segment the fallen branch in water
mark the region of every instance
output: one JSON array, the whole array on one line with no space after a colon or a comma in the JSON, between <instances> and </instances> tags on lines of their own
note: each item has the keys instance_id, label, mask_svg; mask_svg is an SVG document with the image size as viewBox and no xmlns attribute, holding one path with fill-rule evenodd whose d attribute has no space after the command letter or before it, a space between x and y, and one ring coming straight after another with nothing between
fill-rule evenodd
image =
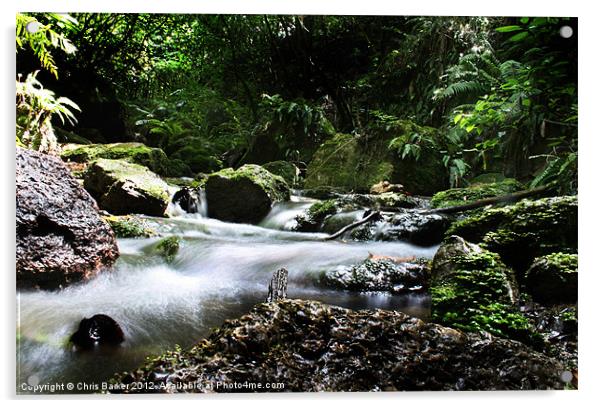
<instances>
[{"instance_id":1,"label":"fallen branch in water","mask_svg":"<svg viewBox=\"0 0 602 408\"><path fill-rule=\"evenodd\" d=\"M379 219L381 216L379 211L375 211L377 212L372 212L367 216L358 221L348 225L344 227L335 233L331 235L324 238L324 240L334 240L342 235L346 232L355 228L372 220Z\"/></svg>"},{"instance_id":2,"label":"fallen branch in water","mask_svg":"<svg viewBox=\"0 0 602 408\"><path fill-rule=\"evenodd\" d=\"M442 208L427 210L420 214L432 214L436 213L441 214L449 214L471 210L493 204L496 204L506 202L514 202L521 199L538 195L546 192L552 185L548 185L529 190L525 190L502 196L492 197L474 201L467 204Z\"/></svg>"}]
</instances>

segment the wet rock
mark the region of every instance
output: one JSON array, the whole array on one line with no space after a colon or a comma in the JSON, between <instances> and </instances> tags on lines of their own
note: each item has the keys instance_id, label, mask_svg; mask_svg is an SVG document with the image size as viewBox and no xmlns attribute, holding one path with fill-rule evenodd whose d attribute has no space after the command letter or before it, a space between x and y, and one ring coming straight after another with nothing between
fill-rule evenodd
<instances>
[{"instance_id":1,"label":"wet rock","mask_svg":"<svg viewBox=\"0 0 602 408\"><path fill-rule=\"evenodd\" d=\"M332 288L363 292L372 291L385 291L393 293L419 293L426 290L428 278L426 267L422 265L406 262L397 263L390 259L368 259L358 265L350 266L341 266L325 272L320 279L320 284Z\"/></svg>"},{"instance_id":2,"label":"wet rock","mask_svg":"<svg viewBox=\"0 0 602 408\"><path fill-rule=\"evenodd\" d=\"M427 246L436 244L442 241L445 233L450 224L449 218L443 215L437 214L422 214L417 211L407 211L393 215L385 219L385 223L383 227L376 232L375 239L385 241L406 240L415 244Z\"/></svg>"},{"instance_id":3,"label":"wet rock","mask_svg":"<svg viewBox=\"0 0 602 408\"><path fill-rule=\"evenodd\" d=\"M467 204L473 201L491 197L502 196L525 189L523 185L515 179L507 179L500 182L490 183L478 183L465 188L455 188L439 192L434 195L431 201L432 208L440 208L456 206Z\"/></svg>"},{"instance_id":4,"label":"wet rock","mask_svg":"<svg viewBox=\"0 0 602 408\"><path fill-rule=\"evenodd\" d=\"M65 147L63 152L60 157L66 161L82 163L88 163L100 158L107 159L121 160L144 166L148 168L155 173L163 175L170 175L170 161L162 149L149 147L141 143L113 143L111 144L102 144L70 145Z\"/></svg>"},{"instance_id":5,"label":"wet rock","mask_svg":"<svg viewBox=\"0 0 602 408\"><path fill-rule=\"evenodd\" d=\"M169 202L168 185L155 174L145 167L119 160L99 159L89 165L84 175L84 186L97 200L100 207L115 215L136 214L142 214L154 216L163 216Z\"/></svg>"},{"instance_id":6,"label":"wet rock","mask_svg":"<svg viewBox=\"0 0 602 408\"><path fill-rule=\"evenodd\" d=\"M577 301L578 269L578 256L575 254L554 253L542 257L536 258L526 274L526 288L536 301L546 304L551 304L572 303Z\"/></svg>"},{"instance_id":7,"label":"wet rock","mask_svg":"<svg viewBox=\"0 0 602 408\"><path fill-rule=\"evenodd\" d=\"M504 265L497 254L481 249L457 237L449 237L443 243L433 258L431 276L432 318L436 322L466 331L486 331L498 336L518 340L536 347L541 347L542 343L541 338L525 316L521 314L518 308L518 291L513 271Z\"/></svg>"},{"instance_id":8,"label":"wet rock","mask_svg":"<svg viewBox=\"0 0 602 408\"><path fill-rule=\"evenodd\" d=\"M181 239L177 236L172 236L161 239L154 247L154 251L158 254L165 259L166 262L170 263L174 261L177 254L179 252Z\"/></svg>"},{"instance_id":9,"label":"wet rock","mask_svg":"<svg viewBox=\"0 0 602 408\"><path fill-rule=\"evenodd\" d=\"M126 238L151 237L159 234L157 231L149 225L149 223L139 217L133 216L121 216L107 215L103 217L111 227L118 238Z\"/></svg>"},{"instance_id":10,"label":"wet rock","mask_svg":"<svg viewBox=\"0 0 602 408\"><path fill-rule=\"evenodd\" d=\"M243 166L236 170L229 168L210 175L205 184L209 217L229 222L248 223L258 223L268 214L274 202L284 201L288 200L290 195L288 186L282 177L274 175L260 166L251 164Z\"/></svg>"},{"instance_id":11,"label":"wet rock","mask_svg":"<svg viewBox=\"0 0 602 408\"><path fill-rule=\"evenodd\" d=\"M33 151L16 148L16 262L17 286L24 287L55 288L95 276L101 268L111 266L116 260L119 254L115 237L108 224L101 219L95 202L73 177L60 159Z\"/></svg>"},{"instance_id":12,"label":"wet rock","mask_svg":"<svg viewBox=\"0 0 602 408\"><path fill-rule=\"evenodd\" d=\"M89 318L85 318L81 320L78 330L70 337L70 342L80 349L90 349L96 346L105 345L116 346L120 344L124 341L124 334L121 328L117 322L109 316L102 314L97 314Z\"/></svg>"},{"instance_id":13,"label":"wet rock","mask_svg":"<svg viewBox=\"0 0 602 408\"><path fill-rule=\"evenodd\" d=\"M325 219L330 216L337 213L337 204L336 200L325 200L327 201L322 201L312 204L310 208L295 218L296 224L293 230L301 232L316 232L320 231Z\"/></svg>"},{"instance_id":14,"label":"wet rock","mask_svg":"<svg viewBox=\"0 0 602 408\"><path fill-rule=\"evenodd\" d=\"M420 320L399 312L376 310L353 311L312 301L284 300L279 302L259 304L248 314L236 320L225 322L222 327L187 351L175 350L153 360L133 372L121 374L114 382L128 385L140 381L153 383L156 389L165 392L226 392L313 391L475 390L563 389L560 377L563 367L554 360L531 349L521 343L480 334L469 334ZM224 388L217 384L246 382L262 383L283 383L284 389L258 388L254 390ZM182 384L199 382L199 387L184 389ZM128 392L144 392L132 387Z\"/></svg>"},{"instance_id":15,"label":"wet rock","mask_svg":"<svg viewBox=\"0 0 602 408\"><path fill-rule=\"evenodd\" d=\"M513 205L488 209L454 223L446 233L448 235L457 235L499 254L504 262L516 271L519 282L523 282L524 274L535 258L556 252L577 253L577 220L578 200L576 196L562 196L532 200L523 200Z\"/></svg>"},{"instance_id":16,"label":"wet rock","mask_svg":"<svg viewBox=\"0 0 602 408\"><path fill-rule=\"evenodd\" d=\"M197 189L185 186L176 192L172 198L172 203L177 204L185 211L188 213L199 213L199 206L201 198L199 192L198 187Z\"/></svg>"}]
</instances>

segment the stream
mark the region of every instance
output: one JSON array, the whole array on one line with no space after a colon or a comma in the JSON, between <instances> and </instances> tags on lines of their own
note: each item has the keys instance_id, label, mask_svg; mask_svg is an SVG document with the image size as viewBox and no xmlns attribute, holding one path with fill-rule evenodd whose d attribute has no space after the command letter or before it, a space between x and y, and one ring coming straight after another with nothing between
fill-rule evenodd
<instances>
[{"instance_id":1,"label":"stream","mask_svg":"<svg viewBox=\"0 0 602 408\"><path fill-rule=\"evenodd\" d=\"M413 256L431 258L438 247L421 247L402 242L356 242L322 241L324 234L290 232L295 217L311 205L313 200L293 195L290 202L275 205L270 214L258 226L227 223L205 217L206 206L202 205L200 214L187 214L171 204L169 211L170 218L145 217L165 235L178 235L183 239L176 259L170 265L151 251L158 238L118 240L121 256L111 272L106 271L86 283L71 286L59 291L22 291L18 293L17 360L17 392L21 392L21 383L100 383L112 377L114 373L133 369L142 364L147 356L157 355L178 345L188 348L222 324L225 319L237 318L251 309L254 304L265 300L268 283L274 271L285 266L289 272L288 297L316 300L353 309L382 308L402 311L418 317L429 317L427 295L397 295L336 291L317 287L314 283L321 271L340 265L351 265L366 259L369 253L399 257ZM81 319L100 313L113 317L123 329L126 340L120 347L107 349L99 348L91 352L76 352L68 343L69 336L75 331Z\"/></svg>"}]
</instances>

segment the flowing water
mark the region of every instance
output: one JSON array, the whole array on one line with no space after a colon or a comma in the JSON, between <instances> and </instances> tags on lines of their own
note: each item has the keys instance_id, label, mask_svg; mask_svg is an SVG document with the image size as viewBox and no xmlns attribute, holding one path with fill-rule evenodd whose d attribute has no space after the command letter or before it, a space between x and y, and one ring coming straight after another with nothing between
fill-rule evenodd
<instances>
[{"instance_id":1,"label":"flowing water","mask_svg":"<svg viewBox=\"0 0 602 408\"><path fill-rule=\"evenodd\" d=\"M320 272L338 265L350 265L364 260L370 253L400 257L411 256L431 258L437 247L424 248L401 242L356 242L321 241L325 235L290 232L295 216L311 205L312 200L294 196L290 202L278 204L259 226L226 223L204 217L204 205L200 214L187 214L173 206L169 207L171 218L148 218L166 235L179 235L182 239L180 250L174 262L168 264L152 252L157 239L119 239L120 258L112 271L101 273L91 281L55 292L39 291L18 293L17 380L17 391L22 393L21 384L25 382L33 383L104 382L115 373L132 369L144 362L145 357L159 354L178 345L187 348L209 333L210 329L220 325L224 320L239 317L257 303L265 300L268 283L273 272L282 266L289 270L289 297L317 300L350 308L384 308L402 311L420 317L428 316L427 299L419 295L397 296L385 294L360 294L319 288L314 283ZM126 339L121 347L83 352L74 351L68 344L68 337L76 330L80 320L101 313L111 316L122 326Z\"/></svg>"}]
</instances>

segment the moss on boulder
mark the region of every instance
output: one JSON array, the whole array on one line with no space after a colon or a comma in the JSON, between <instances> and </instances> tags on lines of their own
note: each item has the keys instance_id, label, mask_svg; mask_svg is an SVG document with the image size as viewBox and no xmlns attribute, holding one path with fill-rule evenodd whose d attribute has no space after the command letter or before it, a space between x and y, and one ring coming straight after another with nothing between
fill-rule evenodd
<instances>
[{"instance_id":1,"label":"moss on boulder","mask_svg":"<svg viewBox=\"0 0 602 408\"><path fill-rule=\"evenodd\" d=\"M577 301L578 269L578 255L574 254L557 253L553 253L535 259L533 263L526 274L526 288L536 301L546 304L572 303Z\"/></svg>"},{"instance_id":2,"label":"moss on boulder","mask_svg":"<svg viewBox=\"0 0 602 408\"><path fill-rule=\"evenodd\" d=\"M111 227L118 238L134 238L143 237L145 238L157 235L157 231L152 228L141 218L134 216L119 216L112 215L103 217Z\"/></svg>"},{"instance_id":3,"label":"moss on boulder","mask_svg":"<svg viewBox=\"0 0 602 408\"><path fill-rule=\"evenodd\" d=\"M274 161L262 165L263 169L264 168L273 174L280 176L291 186L296 186L300 180L299 175L299 171L298 167L294 164L286 161Z\"/></svg>"},{"instance_id":4,"label":"moss on boulder","mask_svg":"<svg viewBox=\"0 0 602 408\"><path fill-rule=\"evenodd\" d=\"M174 261L177 254L180 248L180 244L181 240L178 236L171 236L162 239L156 244L155 249L158 254L165 259L166 262L170 263Z\"/></svg>"},{"instance_id":5,"label":"moss on boulder","mask_svg":"<svg viewBox=\"0 0 602 408\"><path fill-rule=\"evenodd\" d=\"M320 228L327 217L336 213L337 213L337 200L327 200L314 203L313 205L302 214L297 216L296 219L297 224L294 229L295 231L306 232L316 232L320 230Z\"/></svg>"},{"instance_id":6,"label":"moss on boulder","mask_svg":"<svg viewBox=\"0 0 602 408\"><path fill-rule=\"evenodd\" d=\"M273 174L259 165L249 164L235 170L231 168L222 170L209 176L205 185L209 216L223 221L246 223L257 223L268 214L274 202L285 201L291 197L288 185L282 177Z\"/></svg>"},{"instance_id":7,"label":"moss on boulder","mask_svg":"<svg viewBox=\"0 0 602 408\"><path fill-rule=\"evenodd\" d=\"M518 340L534 346L541 346L541 337L525 316L520 313L517 307L517 287L512 270L505 266L497 254L479 248L466 242L458 236L448 237L433 259L431 290L433 320L439 323L466 331L486 331L498 336Z\"/></svg>"},{"instance_id":8,"label":"moss on boulder","mask_svg":"<svg viewBox=\"0 0 602 408\"><path fill-rule=\"evenodd\" d=\"M506 195L523 189L523 185L515 179L507 179L500 182L480 184L475 184L465 188L456 188L438 192L433 197L430 205L434 208L441 208L462 205L478 200L486 198Z\"/></svg>"},{"instance_id":9,"label":"moss on boulder","mask_svg":"<svg viewBox=\"0 0 602 408\"><path fill-rule=\"evenodd\" d=\"M61 155L61 158L66 161L83 163L92 161L99 158L108 159L121 160L144 166L156 173L162 175L169 175L171 163L162 149L149 147L141 143L113 143L110 144L68 145Z\"/></svg>"},{"instance_id":10,"label":"moss on boulder","mask_svg":"<svg viewBox=\"0 0 602 408\"><path fill-rule=\"evenodd\" d=\"M349 134L338 133L322 144L315 153L308 167L305 183L305 189L313 189L323 186L341 187L349 191L368 192L372 186L383 181L402 184L407 191L416 194L431 194L445 188L447 184L446 170L442 163L439 151L433 147L423 146L419 162L412 158L401 159L396 151L389 147L390 142L400 134L394 133L375 135L365 140L360 137ZM419 126L409 121L403 121L404 127L399 131L409 133L419 132L434 137L436 129Z\"/></svg>"},{"instance_id":11,"label":"moss on boulder","mask_svg":"<svg viewBox=\"0 0 602 408\"><path fill-rule=\"evenodd\" d=\"M497 208L487 209L456 222L447 231L446 235L458 235L469 241L478 243L483 247L499 254L505 263L510 266L518 273L517 278L521 281L525 272L536 257L556 252L575 253L577 249L577 218L578 200L576 196L562 196L533 200L522 200L516 204Z\"/></svg>"},{"instance_id":12,"label":"moss on boulder","mask_svg":"<svg viewBox=\"0 0 602 408\"><path fill-rule=\"evenodd\" d=\"M155 216L163 216L169 202L168 185L155 174L145 167L120 160L98 159L90 163L84 174L84 187L97 201L100 207L115 215L121 215L137 213Z\"/></svg>"}]
</instances>

